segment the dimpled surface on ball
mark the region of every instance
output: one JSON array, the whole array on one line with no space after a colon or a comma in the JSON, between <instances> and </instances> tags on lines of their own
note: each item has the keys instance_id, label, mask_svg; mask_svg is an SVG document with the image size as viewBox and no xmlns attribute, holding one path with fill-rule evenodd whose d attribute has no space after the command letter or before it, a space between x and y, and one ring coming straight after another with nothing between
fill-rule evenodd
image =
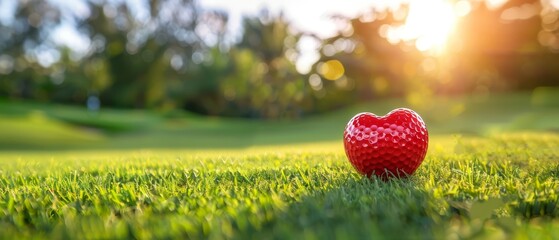
<instances>
[{"instance_id":1,"label":"dimpled surface on ball","mask_svg":"<svg viewBox=\"0 0 559 240\"><path fill-rule=\"evenodd\" d=\"M426 155L428 144L428 133L425 124L419 115L410 109L400 108L392 111L383 117L379 117L371 113L360 113L353 117L348 123L344 132L344 145L346 154L350 162L358 172L364 175L370 176L374 174L384 179L392 177L405 177L413 174L422 162Z\"/></svg>"}]
</instances>

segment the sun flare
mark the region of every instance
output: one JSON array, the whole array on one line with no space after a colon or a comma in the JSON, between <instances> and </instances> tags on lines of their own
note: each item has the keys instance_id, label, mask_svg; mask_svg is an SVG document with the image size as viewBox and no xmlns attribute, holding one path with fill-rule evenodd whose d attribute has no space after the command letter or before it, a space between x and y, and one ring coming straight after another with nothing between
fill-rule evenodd
<instances>
[{"instance_id":1,"label":"sun flare","mask_svg":"<svg viewBox=\"0 0 559 240\"><path fill-rule=\"evenodd\" d=\"M393 36L397 39L394 40L414 43L416 48L423 52L432 51L439 52L443 51L449 38L453 31L458 17L454 10L454 5L447 1L441 0L428 0L424 1L411 1L409 4L409 11L404 24L394 29Z\"/></svg>"}]
</instances>

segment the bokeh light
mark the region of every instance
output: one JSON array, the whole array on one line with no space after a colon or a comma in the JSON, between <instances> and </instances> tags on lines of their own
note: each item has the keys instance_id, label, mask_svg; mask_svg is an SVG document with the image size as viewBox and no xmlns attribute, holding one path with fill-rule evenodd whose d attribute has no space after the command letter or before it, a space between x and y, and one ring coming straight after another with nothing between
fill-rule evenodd
<instances>
[{"instance_id":1,"label":"bokeh light","mask_svg":"<svg viewBox=\"0 0 559 240\"><path fill-rule=\"evenodd\" d=\"M325 79L330 80L336 80L340 78L344 75L345 70L343 64L338 60L328 60L320 65L319 70L320 73Z\"/></svg>"}]
</instances>

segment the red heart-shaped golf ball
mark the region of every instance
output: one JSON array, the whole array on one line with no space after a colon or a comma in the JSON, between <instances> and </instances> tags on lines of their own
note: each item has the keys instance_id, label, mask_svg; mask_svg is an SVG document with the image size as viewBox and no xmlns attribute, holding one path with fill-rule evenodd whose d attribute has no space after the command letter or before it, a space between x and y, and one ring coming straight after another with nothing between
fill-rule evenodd
<instances>
[{"instance_id":1,"label":"red heart-shaped golf ball","mask_svg":"<svg viewBox=\"0 0 559 240\"><path fill-rule=\"evenodd\" d=\"M428 132L425 124L421 117L415 112L409 109L400 108L392 111L386 115L380 117L368 112L358 114L349 121L344 132L344 145L346 154L350 162L358 172L369 177L374 174L384 179L392 177L405 177L413 174L422 162L425 157L428 146Z\"/></svg>"}]
</instances>

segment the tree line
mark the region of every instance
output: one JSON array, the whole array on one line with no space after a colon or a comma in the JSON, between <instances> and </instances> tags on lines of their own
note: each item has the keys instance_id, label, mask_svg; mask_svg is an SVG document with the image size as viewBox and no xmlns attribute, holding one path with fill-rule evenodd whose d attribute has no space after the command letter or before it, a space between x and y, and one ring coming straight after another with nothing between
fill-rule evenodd
<instances>
[{"instance_id":1,"label":"tree line","mask_svg":"<svg viewBox=\"0 0 559 240\"><path fill-rule=\"evenodd\" d=\"M243 18L241 38L233 42L227 40L227 12L203 9L193 0L156 0L144 5L142 14L125 2L85 1L86 14L73 14L62 7L48 1L18 1L10 21L0 21L0 98L25 99L73 104L84 104L91 98L98 100L102 107L135 108L148 108L164 110L185 109L203 114L265 119L292 118L327 111L360 101L389 97L404 97L412 103L422 97L438 94L460 94L515 90L558 85L559 67L558 11L539 1L512 0L497 9L489 9L483 2L473 1L471 12L460 20L456 27L457 33L448 40L447 55L433 56L410 47L410 42L390 42L383 34L386 28L403 24L405 19L392 10L371 10L372 19L331 16L347 23L349 28L328 39L319 39L320 58L308 73L299 73L295 67L295 60L301 54L297 44L302 37L312 34L290 31L290 24L283 16L263 12L257 17ZM70 23L89 41L86 51L78 52L52 40L57 26ZM531 3L540 10L534 17L503 20L503 14L513 8L524 7Z\"/></svg>"}]
</instances>

